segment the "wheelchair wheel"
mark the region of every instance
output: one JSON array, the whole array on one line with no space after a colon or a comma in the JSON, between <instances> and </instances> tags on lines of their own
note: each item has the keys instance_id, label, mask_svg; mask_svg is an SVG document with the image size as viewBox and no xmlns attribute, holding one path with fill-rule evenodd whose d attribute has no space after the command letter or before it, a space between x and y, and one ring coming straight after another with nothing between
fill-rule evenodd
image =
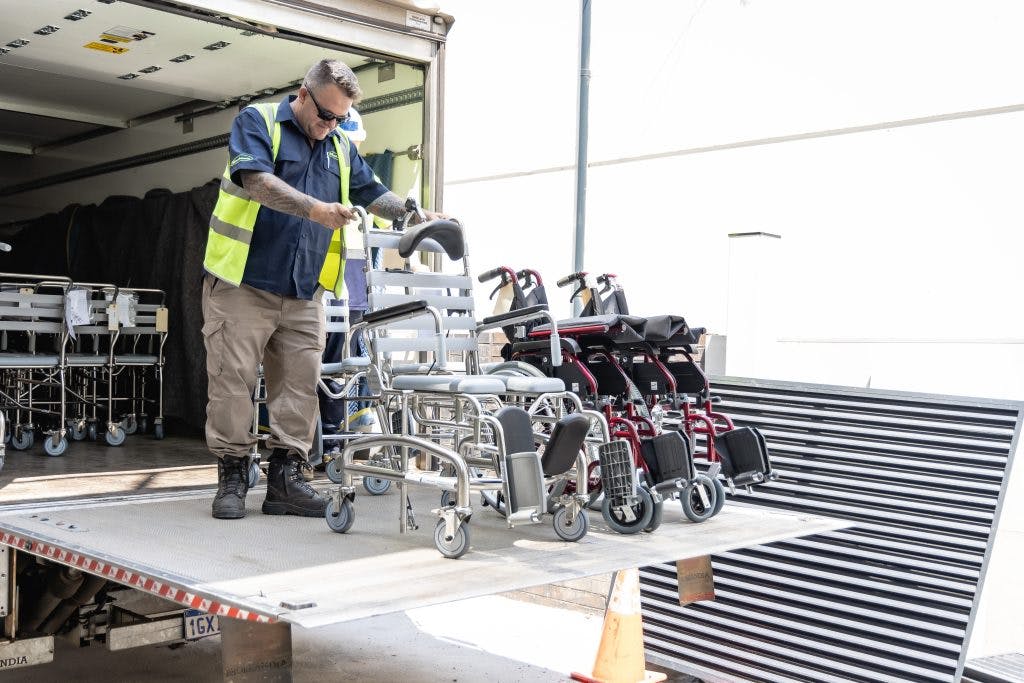
<instances>
[{"instance_id":1,"label":"wheelchair wheel","mask_svg":"<svg viewBox=\"0 0 1024 683\"><path fill-rule=\"evenodd\" d=\"M645 532L650 533L656 530L661 524L663 520L664 508L664 500L663 500L656 503L654 503L651 521L643 530Z\"/></svg>"},{"instance_id":2,"label":"wheelchair wheel","mask_svg":"<svg viewBox=\"0 0 1024 683\"><path fill-rule=\"evenodd\" d=\"M568 508L564 507L560 507L553 513L553 527L557 536L564 541L575 542L585 537L589 529L589 519L585 510L580 510L571 524L568 520Z\"/></svg>"},{"instance_id":3,"label":"wheelchair wheel","mask_svg":"<svg viewBox=\"0 0 1024 683\"><path fill-rule=\"evenodd\" d=\"M341 501L340 511L335 511L333 501L329 501L325 509L325 519L330 529L337 533L346 533L351 527L354 521L354 510L351 501L346 498Z\"/></svg>"},{"instance_id":4,"label":"wheelchair wheel","mask_svg":"<svg viewBox=\"0 0 1024 683\"><path fill-rule=\"evenodd\" d=\"M445 558L456 559L463 555L468 551L470 543L470 534L468 521L460 524L453 537L446 536L446 524L444 519L439 519L434 531L434 539L435 545Z\"/></svg>"},{"instance_id":5,"label":"wheelchair wheel","mask_svg":"<svg viewBox=\"0 0 1024 683\"><path fill-rule=\"evenodd\" d=\"M343 483L343 473L342 460L340 457L331 460L324 469L329 479L332 483L339 484Z\"/></svg>"},{"instance_id":6,"label":"wheelchair wheel","mask_svg":"<svg viewBox=\"0 0 1024 683\"><path fill-rule=\"evenodd\" d=\"M602 506L602 516L609 527L616 532L623 534L636 534L650 525L654 512L653 500L649 492L644 487L637 487L637 493L639 500L637 504L631 507L635 518L631 521L627 521L621 511L612 509L610 498L605 497Z\"/></svg>"},{"instance_id":7,"label":"wheelchair wheel","mask_svg":"<svg viewBox=\"0 0 1024 683\"><path fill-rule=\"evenodd\" d=\"M372 495L382 495L388 492L391 486L391 480L367 476L363 475L362 484L365 490Z\"/></svg>"},{"instance_id":8,"label":"wheelchair wheel","mask_svg":"<svg viewBox=\"0 0 1024 683\"><path fill-rule=\"evenodd\" d=\"M680 497L682 508L686 517L696 523L705 521L714 515L717 502L717 494L715 485L710 478L704 475L698 475L683 491ZM707 497L707 504L702 499L700 493L701 488Z\"/></svg>"},{"instance_id":9,"label":"wheelchair wheel","mask_svg":"<svg viewBox=\"0 0 1024 683\"><path fill-rule=\"evenodd\" d=\"M247 480L249 488L253 488L258 484L260 477L260 471L259 462L251 458L247 470Z\"/></svg>"},{"instance_id":10,"label":"wheelchair wheel","mask_svg":"<svg viewBox=\"0 0 1024 683\"><path fill-rule=\"evenodd\" d=\"M712 517L717 515L720 512L724 505L726 500L726 490L724 484L716 477L712 479L715 488L715 492L717 497L713 510Z\"/></svg>"}]
</instances>

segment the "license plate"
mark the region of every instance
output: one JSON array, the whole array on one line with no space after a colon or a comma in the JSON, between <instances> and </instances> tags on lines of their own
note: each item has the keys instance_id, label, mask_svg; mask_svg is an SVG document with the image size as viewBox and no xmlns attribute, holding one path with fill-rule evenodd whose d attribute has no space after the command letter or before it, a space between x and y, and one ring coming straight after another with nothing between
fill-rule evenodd
<instances>
[{"instance_id":1,"label":"license plate","mask_svg":"<svg viewBox=\"0 0 1024 683\"><path fill-rule=\"evenodd\" d=\"M219 618L215 615L210 614L194 609L188 609L183 614L183 620L184 636L186 640L196 640L213 635L220 634L220 629Z\"/></svg>"}]
</instances>

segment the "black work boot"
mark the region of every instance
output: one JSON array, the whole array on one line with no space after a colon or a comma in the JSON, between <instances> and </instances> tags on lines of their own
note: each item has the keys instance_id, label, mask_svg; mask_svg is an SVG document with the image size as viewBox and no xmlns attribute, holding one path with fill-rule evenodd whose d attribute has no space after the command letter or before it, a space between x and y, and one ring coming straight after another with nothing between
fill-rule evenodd
<instances>
[{"instance_id":1,"label":"black work boot","mask_svg":"<svg viewBox=\"0 0 1024 683\"><path fill-rule=\"evenodd\" d=\"M248 469L249 461L247 457L237 458L225 457L218 460L218 489L212 504L212 517L219 519L239 519L245 517L245 498L248 488Z\"/></svg>"},{"instance_id":2,"label":"black work boot","mask_svg":"<svg viewBox=\"0 0 1024 683\"><path fill-rule=\"evenodd\" d=\"M301 458L282 449L275 449L269 459L267 478L267 494L262 506L262 513L273 515L289 514L310 517L324 516L326 501L305 481L301 469L303 462Z\"/></svg>"}]
</instances>

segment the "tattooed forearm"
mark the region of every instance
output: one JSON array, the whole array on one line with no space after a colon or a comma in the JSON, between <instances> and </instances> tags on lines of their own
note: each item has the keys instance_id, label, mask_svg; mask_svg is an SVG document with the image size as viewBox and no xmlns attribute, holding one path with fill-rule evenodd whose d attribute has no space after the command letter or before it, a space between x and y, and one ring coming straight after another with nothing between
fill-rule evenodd
<instances>
[{"instance_id":1,"label":"tattooed forearm","mask_svg":"<svg viewBox=\"0 0 1024 683\"><path fill-rule=\"evenodd\" d=\"M387 192L371 203L367 208L368 212L385 219L396 220L403 218L406 213L404 202L400 197L392 192Z\"/></svg>"},{"instance_id":2,"label":"tattooed forearm","mask_svg":"<svg viewBox=\"0 0 1024 683\"><path fill-rule=\"evenodd\" d=\"M290 186L286 182L267 172L249 171L242 171L241 178L243 186L252 198L261 204L275 210L304 218L310 218L310 213L316 200Z\"/></svg>"}]
</instances>

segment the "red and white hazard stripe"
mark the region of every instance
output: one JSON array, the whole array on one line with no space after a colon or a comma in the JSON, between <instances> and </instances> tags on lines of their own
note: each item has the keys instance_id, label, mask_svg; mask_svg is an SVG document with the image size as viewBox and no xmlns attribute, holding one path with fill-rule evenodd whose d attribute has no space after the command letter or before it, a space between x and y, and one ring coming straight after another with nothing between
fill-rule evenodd
<instances>
[{"instance_id":1,"label":"red and white hazard stripe","mask_svg":"<svg viewBox=\"0 0 1024 683\"><path fill-rule=\"evenodd\" d=\"M192 594L185 590L163 583L157 579L134 572L45 543L24 538L8 532L0 532L0 543L77 568L170 600L179 604L223 617L265 623L271 623L277 621L276 617L261 614Z\"/></svg>"}]
</instances>

